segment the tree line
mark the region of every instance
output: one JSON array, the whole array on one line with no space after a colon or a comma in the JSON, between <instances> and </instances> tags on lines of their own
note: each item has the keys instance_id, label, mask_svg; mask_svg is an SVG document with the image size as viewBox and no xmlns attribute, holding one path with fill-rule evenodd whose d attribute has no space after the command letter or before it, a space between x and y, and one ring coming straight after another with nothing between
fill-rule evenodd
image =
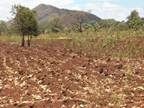
<instances>
[{"instance_id":1,"label":"tree line","mask_svg":"<svg viewBox=\"0 0 144 108\"><path fill-rule=\"evenodd\" d=\"M64 27L59 18L54 18L49 22L48 22L44 25L39 25L37 20L36 17L36 12L26 7L19 5L15 5L12 9L12 13L14 17L11 24L9 25L5 22L4 21L0 21L0 35L7 35L18 34L22 37L21 46L25 46L26 42L26 38L27 40L27 45L30 46L32 37L34 36L38 36L41 33L47 33L52 32L56 33L61 32L83 32L87 30L92 30L96 32L100 30L101 29L109 29L111 28L119 30L128 30L130 29L135 31L144 29L144 18L141 18L139 14L136 10L132 11L130 15L128 16L126 21L122 21L120 22L113 19L107 19L94 22L91 22L85 23L82 16L80 17L78 17L77 22L68 27Z\"/></svg>"}]
</instances>

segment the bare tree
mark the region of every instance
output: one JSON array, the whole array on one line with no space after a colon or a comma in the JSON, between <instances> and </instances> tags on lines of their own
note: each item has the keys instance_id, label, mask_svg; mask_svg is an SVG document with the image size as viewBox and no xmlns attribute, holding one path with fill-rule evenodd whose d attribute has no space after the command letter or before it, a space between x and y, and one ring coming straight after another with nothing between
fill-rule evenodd
<instances>
[{"instance_id":1,"label":"bare tree","mask_svg":"<svg viewBox=\"0 0 144 108\"><path fill-rule=\"evenodd\" d=\"M85 14L87 13L84 12L80 12L76 13L75 17L76 15L76 19L75 23L72 24L72 29L78 31L79 32L83 32L83 22L84 24L86 17L85 19Z\"/></svg>"}]
</instances>

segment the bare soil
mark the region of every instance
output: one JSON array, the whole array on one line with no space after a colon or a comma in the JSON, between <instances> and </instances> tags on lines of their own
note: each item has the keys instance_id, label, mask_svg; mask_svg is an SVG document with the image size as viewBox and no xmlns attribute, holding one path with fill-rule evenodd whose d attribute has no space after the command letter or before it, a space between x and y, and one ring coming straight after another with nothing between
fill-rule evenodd
<instances>
[{"instance_id":1,"label":"bare soil","mask_svg":"<svg viewBox=\"0 0 144 108\"><path fill-rule=\"evenodd\" d=\"M70 49L66 48L63 41L54 41L52 42L34 42L33 46L29 48L25 47L25 48L20 47L19 45L14 43L10 43L0 42L0 108L144 108L144 60L132 59L123 59L112 58L98 59L90 58L86 56L82 55L76 53Z\"/></svg>"}]
</instances>

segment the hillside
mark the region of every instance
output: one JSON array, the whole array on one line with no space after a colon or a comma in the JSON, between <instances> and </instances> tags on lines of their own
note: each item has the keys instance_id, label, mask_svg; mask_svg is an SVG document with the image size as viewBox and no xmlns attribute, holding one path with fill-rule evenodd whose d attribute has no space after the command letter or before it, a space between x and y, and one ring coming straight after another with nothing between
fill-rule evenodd
<instances>
[{"instance_id":1,"label":"hillside","mask_svg":"<svg viewBox=\"0 0 144 108\"><path fill-rule=\"evenodd\" d=\"M77 22L78 18L81 17L82 17L84 22L88 22L100 20L100 18L92 14L86 12L80 11L71 10L65 9L60 9L56 7L49 5L41 4L39 5L32 10L36 11L37 15L38 22L41 24L43 24L51 20L56 17L58 17L64 26L65 25L70 25L76 22Z\"/></svg>"}]
</instances>

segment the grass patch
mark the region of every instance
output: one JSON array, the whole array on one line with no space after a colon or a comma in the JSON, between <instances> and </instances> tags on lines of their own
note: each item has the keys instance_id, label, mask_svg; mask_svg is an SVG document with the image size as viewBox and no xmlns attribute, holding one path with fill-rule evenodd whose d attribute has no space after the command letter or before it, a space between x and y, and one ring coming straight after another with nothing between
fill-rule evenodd
<instances>
[{"instance_id":1,"label":"grass patch","mask_svg":"<svg viewBox=\"0 0 144 108\"><path fill-rule=\"evenodd\" d=\"M21 37L19 36L14 35L10 36L0 36L0 41L11 42L20 42L21 41Z\"/></svg>"},{"instance_id":2,"label":"grass patch","mask_svg":"<svg viewBox=\"0 0 144 108\"><path fill-rule=\"evenodd\" d=\"M109 57L128 58L143 58L144 56L144 47L143 49L144 44L144 40L143 35L144 37L144 32L140 31L135 32L133 31L113 31L101 30L97 32L89 31L88 31L81 33L77 33L73 32L69 33L53 33L45 34L38 36L32 39L37 41L40 40L44 41L59 40L57 41L65 40L69 40L68 42L64 41L65 47L71 49L76 52L80 54L83 54L88 56L101 58L102 57ZM16 36L0 36L0 41L21 42L21 38L22 37L14 35Z\"/></svg>"}]
</instances>

